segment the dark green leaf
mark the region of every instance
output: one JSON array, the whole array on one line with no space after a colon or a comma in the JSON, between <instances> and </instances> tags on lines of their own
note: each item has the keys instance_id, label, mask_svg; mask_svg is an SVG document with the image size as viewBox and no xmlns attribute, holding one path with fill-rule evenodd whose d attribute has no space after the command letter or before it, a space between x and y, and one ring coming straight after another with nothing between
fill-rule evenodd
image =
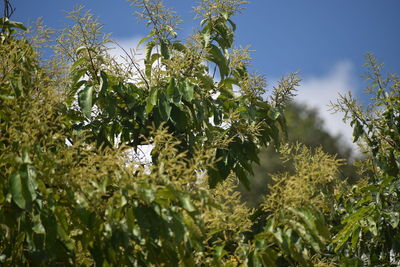
<instances>
[{"instance_id":1,"label":"dark green leaf","mask_svg":"<svg viewBox=\"0 0 400 267\"><path fill-rule=\"evenodd\" d=\"M22 209L25 209L27 204L27 200L25 198L24 190L21 176L17 173L14 173L10 175L9 180L10 188L12 196L12 198L15 204Z\"/></svg>"},{"instance_id":2,"label":"dark green leaf","mask_svg":"<svg viewBox=\"0 0 400 267\"><path fill-rule=\"evenodd\" d=\"M189 102L193 99L194 93L194 85L188 81L186 79L184 82L180 84L180 91L184 99Z\"/></svg>"},{"instance_id":3,"label":"dark green leaf","mask_svg":"<svg viewBox=\"0 0 400 267\"><path fill-rule=\"evenodd\" d=\"M36 192L37 184L35 180L35 171L32 167L27 164L22 164L19 171L14 173L10 175L9 179L9 183L11 191L12 198L15 204L22 209L26 209L36 198Z\"/></svg>"},{"instance_id":4,"label":"dark green leaf","mask_svg":"<svg viewBox=\"0 0 400 267\"><path fill-rule=\"evenodd\" d=\"M209 54L210 52L208 59L215 63L218 67L220 72L221 79L223 79L228 76L229 72L229 68L228 63L224 55L219 48L212 44L210 45Z\"/></svg>"},{"instance_id":5,"label":"dark green leaf","mask_svg":"<svg viewBox=\"0 0 400 267\"><path fill-rule=\"evenodd\" d=\"M247 190L250 190L250 182L246 174L246 172L243 167L238 164L237 165L234 170L241 183L244 185Z\"/></svg>"},{"instance_id":6,"label":"dark green leaf","mask_svg":"<svg viewBox=\"0 0 400 267\"><path fill-rule=\"evenodd\" d=\"M165 59L169 59L169 57L170 57L168 44L164 41L161 41L160 46L161 50L161 54Z\"/></svg>"},{"instance_id":7,"label":"dark green leaf","mask_svg":"<svg viewBox=\"0 0 400 267\"><path fill-rule=\"evenodd\" d=\"M232 30L235 31L236 29L236 24L230 19L228 19L228 21L231 25L232 26Z\"/></svg>"},{"instance_id":8,"label":"dark green leaf","mask_svg":"<svg viewBox=\"0 0 400 267\"><path fill-rule=\"evenodd\" d=\"M170 119L171 109L172 109L170 104L167 98L164 93L161 93L159 97L159 108L160 114L162 118L164 121L168 121Z\"/></svg>"},{"instance_id":9,"label":"dark green leaf","mask_svg":"<svg viewBox=\"0 0 400 267\"><path fill-rule=\"evenodd\" d=\"M161 57L161 55L157 53L156 54L152 54L150 58L150 59L145 61L145 73L147 77L150 77L152 72L152 66L155 61Z\"/></svg>"},{"instance_id":10,"label":"dark green leaf","mask_svg":"<svg viewBox=\"0 0 400 267\"><path fill-rule=\"evenodd\" d=\"M152 111L154 107L157 103L158 88L154 87L152 88L151 88L149 96L148 95L145 111L148 114Z\"/></svg>"},{"instance_id":11,"label":"dark green leaf","mask_svg":"<svg viewBox=\"0 0 400 267\"><path fill-rule=\"evenodd\" d=\"M92 117L91 116L92 108L93 97L93 93L94 89L93 86L86 86L84 89L79 92L78 99L78 103L80 107L83 114L88 118Z\"/></svg>"},{"instance_id":12,"label":"dark green leaf","mask_svg":"<svg viewBox=\"0 0 400 267\"><path fill-rule=\"evenodd\" d=\"M108 81L107 74L105 72L101 71L100 74L100 94L104 94L106 91L108 87Z\"/></svg>"},{"instance_id":13,"label":"dark green leaf","mask_svg":"<svg viewBox=\"0 0 400 267\"><path fill-rule=\"evenodd\" d=\"M268 117L273 120L277 120L280 115L281 115L279 110L276 108L271 108L268 112Z\"/></svg>"},{"instance_id":14,"label":"dark green leaf","mask_svg":"<svg viewBox=\"0 0 400 267\"><path fill-rule=\"evenodd\" d=\"M357 121L356 119L355 124L353 131L353 142L357 142L357 141L359 138L363 133L363 128L361 124L360 124L358 120Z\"/></svg>"}]
</instances>

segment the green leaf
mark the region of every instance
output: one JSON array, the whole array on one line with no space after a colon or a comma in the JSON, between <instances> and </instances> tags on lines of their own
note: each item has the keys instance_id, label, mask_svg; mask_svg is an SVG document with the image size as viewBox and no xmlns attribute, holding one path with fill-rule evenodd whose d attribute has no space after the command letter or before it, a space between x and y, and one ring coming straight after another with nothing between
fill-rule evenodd
<instances>
[{"instance_id":1,"label":"green leaf","mask_svg":"<svg viewBox=\"0 0 400 267\"><path fill-rule=\"evenodd\" d=\"M164 41L161 41L160 46L161 50L161 54L165 59L169 59L170 57L168 44Z\"/></svg>"},{"instance_id":2,"label":"green leaf","mask_svg":"<svg viewBox=\"0 0 400 267\"><path fill-rule=\"evenodd\" d=\"M14 21L10 21L6 18L1 18L1 24L9 25L7 26L10 28L18 28L25 31L28 29L22 24L24 23Z\"/></svg>"},{"instance_id":3,"label":"green leaf","mask_svg":"<svg viewBox=\"0 0 400 267\"><path fill-rule=\"evenodd\" d=\"M398 227L400 219L399 212L390 212L388 213L389 217L389 222L394 229Z\"/></svg>"},{"instance_id":4,"label":"green leaf","mask_svg":"<svg viewBox=\"0 0 400 267\"><path fill-rule=\"evenodd\" d=\"M361 124L360 124L358 120L355 121L355 126L353 130L353 142L355 143L363 133L363 128Z\"/></svg>"},{"instance_id":5,"label":"green leaf","mask_svg":"<svg viewBox=\"0 0 400 267\"><path fill-rule=\"evenodd\" d=\"M228 76L229 72L229 68L228 63L225 57L219 48L212 44L210 46L208 59L216 64L217 64L218 67L220 72L221 79L223 79Z\"/></svg>"},{"instance_id":6,"label":"green leaf","mask_svg":"<svg viewBox=\"0 0 400 267\"><path fill-rule=\"evenodd\" d=\"M225 19L226 20L228 20L230 16L229 12L227 10L223 10L220 12L221 14Z\"/></svg>"},{"instance_id":7,"label":"green leaf","mask_svg":"<svg viewBox=\"0 0 400 267\"><path fill-rule=\"evenodd\" d=\"M334 250L336 252L343 246L354 232L358 230L356 229L359 228L359 224L355 222L351 224L347 224L344 229L343 229L337 234L333 240L333 243L336 243L336 246Z\"/></svg>"},{"instance_id":8,"label":"green leaf","mask_svg":"<svg viewBox=\"0 0 400 267\"><path fill-rule=\"evenodd\" d=\"M188 128L186 127L190 127L189 124L190 119L188 117L188 113L183 111L178 107L174 104L172 106L171 115L171 119L176 127L180 130L184 130Z\"/></svg>"},{"instance_id":9,"label":"green leaf","mask_svg":"<svg viewBox=\"0 0 400 267\"><path fill-rule=\"evenodd\" d=\"M167 25L166 27L165 25L165 28L171 35L172 36L175 38L177 37L177 34L171 26Z\"/></svg>"},{"instance_id":10,"label":"green leaf","mask_svg":"<svg viewBox=\"0 0 400 267\"><path fill-rule=\"evenodd\" d=\"M32 167L27 164L22 164L19 171L14 173L10 175L9 180L9 184L13 201L19 208L24 209L30 206L32 202L36 199L36 192L37 184L35 180L35 171Z\"/></svg>"},{"instance_id":11,"label":"green leaf","mask_svg":"<svg viewBox=\"0 0 400 267\"><path fill-rule=\"evenodd\" d=\"M148 114L152 111L154 107L157 103L157 99L158 89L156 87L152 87L150 91L150 93L147 99L146 107L145 108L145 112Z\"/></svg>"},{"instance_id":12,"label":"green leaf","mask_svg":"<svg viewBox=\"0 0 400 267\"><path fill-rule=\"evenodd\" d=\"M219 82L218 86L221 87L225 87L223 86L227 87L232 88L232 85L238 85L238 79L233 77L228 77L224 79Z\"/></svg>"},{"instance_id":13,"label":"green leaf","mask_svg":"<svg viewBox=\"0 0 400 267\"><path fill-rule=\"evenodd\" d=\"M190 195L186 194L179 196L179 198L184 209L188 211L188 212L192 212L196 210L196 209L191 200Z\"/></svg>"},{"instance_id":14,"label":"green leaf","mask_svg":"<svg viewBox=\"0 0 400 267\"><path fill-rule=\"evenodd\" d=\"M236 29L236 24L230 19L228 19L228 21L231 25L232 27L232 31L235 31Z\"/></svg>"},{"instance_id":15,"label":"green leaf","mask_svg":"<svg viewBox=\"0 0 400 267\"><path fill-rule=\"evenodd\" d=\"M106 91L108 87L108 81L107 74L105 72L101 71L100 74L100 94L104 94Z\"/></svg>"},{"instance_id":16,"label":"green leaf","mask_svg":"<svg viewBox=\"0 0 400 267\"><path fill-rule=\"evenodd\" d=\"M28 164L32 164L32 162L29 156L29 149L28 147L24 147L22 151L22 162Z\"/></svg>"},{"instance_id":17,"label":"green leaf","mask_svg":"<svg viewBox=\"0 0 400 267\"><path fill-rule=\"evenodd\" d=\"M357 247L360 233L361 232L361 228L357 228L352 234L351 243L351 247L354 251Z\"/></svg>"},{"instance_id":18,"label":"green leaf","mask_svg":"<svg viewBox=\"0 0 400 267\"><path fill-rule=\"evenodd\" d=\"M22 164L20 167L20 174L23 179L22 180L28 192L30 198L33 202L35 200L37 196L36 194L36 190L38 186L36 180L36 169L34 168L29 164Z\"/></svg>"},{"instance_id":19,"label":"green leaf","mask_svg":"<svg viewBox=\"0 0 400 267\"><path fill-rule=\"evenodd\" d=\"M247 190L250 190L250 182L246 174L246 172L243 167L238 164L237 165L234 170L241 183L244 185Z\"/></svg>"},{"instance_id":20,"label":"green leaf","mask_svg":"<svg viewBox=\"0 0 400 267\"><path fill-rule=\"evenodd\" d=\"M79 92L78 97L78 101L79 107L80 107L83 114L88 118L92 117L91 116L92 107L93 99L93 93L94 89L93 86L86 86L84 89Z\"/></svg>"},{"instance_id":21,"label":"green leaf","mask_svg":"<svg viewBox=\"0 0 400 267\"><path fill-rule=\"evenodd\" d=\"M46 232L44 227L40 219L40 218L39 214L38 216L34 216L33 220L34 224L34 227L33 225L32 229L36 234L45 234Z\"/></svg>"},{"instance_id":22,"label":"green leaf","mask_svg":"<svg viewBox=\"0 0 400 267\"><path fill-rule=\"evenodd\" d=\"M325 242L326 241L324 240L329 238L329 232L327 229L323 228L320 227L321 231L321 234L316 224L323 225L325 224L321 215L320 221L317 222L317 216L311 212L311 210L304 208L300 208L296 209L292 208L288 208L292 213L296 215L304 222L306 227L307 227L309 233L313 235L318 239L320 240L321 244Z\"/></svg>"},{"instance_id":23,"label":"green leaf","mask_svg":"<svg viewBox=\"0 0 400 267\"><path fill-rule=\"evenodd\" d=\"M204 47L208 47L210 43L211 35L211 31L210 26L208 23L203 29L201 32L202 37L204 42Z\"/></svg>"},{"instance_id":24,"label":"green leaf","mask_svg":"<svg viewBox=\"0 0 400 267\"><path fill-rule=\"evenodd\" d=\"M167 91L168 98L169 97L173 97L175 93L176 83L175 84L175 79L173 78L172 77L169 83L166 91Z\"/></svg>"},{"instance_id":25,"label":"green leaf","mask_svg":"<svg viewBox=\"0 0 400 267\"><path fill-rule=\"evenodd\" d=\"M12 198L14 202L19 208L24 209L25 209L27 204L27 199L26 201L25 197L22 180L20 174L18 173L14 173L10 175L9 180L10 187Z\"/></svg>"},{"instance_id":26,"label":"green leaf","mask_svg":"<svg viewBox=\"0 0 400 267\"><path fill-rule=\"evenodd\" d=\"M216 106L212 106L213 116L213 121L215 125L220 125L222 121L222 110Z\"/></svg>"},{"instance_id":27,"label":"green leaf","mask_svg":"<svg viewBox=\"0 0 400 267\"><path fill-rule=\"evenodd\" d=\"M219 82L218 86L220 89L221 95L222 95L228 98L233 98L234 96L233 89L232 85L235 84L237 85L238 83L237 79L232 77L227 77Z\"/></svg>"},{"instance_id":28,"label":"green leaf","mask_svg":"<svg viewBox=\"0 0 400 267\"><path fill-rule=\"evenodd\" d=\"M364 266L364 264L362 260L358 258L349 258L341 257L341 267L360 267Z\"/></svg>"},{"instance_id":29,"label":"green leaf","mask_svg":"<svg viewBox=\"0 0 400 267\"><path fill-rule=\"evenodd\" d=\"M187 48L182 43L178 41L174 42L171 45L172 48L177 51L182 52L186 52Z\"/></svg>"},{"instance_id":30,"label":"green leaf","mask_svg":"<svg viewBox=\"0 0 400 267\"><path fill-rule=\"evenodd\" d=\"M214 260L216 260L218 264L220 260L226 253L225 249L224 251L224 246L220 245L222 246L216 246L215 249L214 256Z\"/></svg>"},{"instance_id":31,"label":"green leaf","mask_svg":"<svg viewBox=\"0 0 400 267\"><path fill-rule=\"evenodd\" d=\"M150 77L151 75L152 70L152 66L155 61L161 57L161 55L157 53L156 54L152 54L150 58L150 59L145 61L145 73L147 77Z\"/></svg>"},{"instance_id":32,"label":"green leaf","mask_svg":"<svg viewBox=\"0 0 400 267\"><path fill-rule=\"evenodd\" d=\"M153 49L156 44L156 42L155 41L151 41L146 44L145 55L145 62L149 62L151 58L152 49Z\"/></svg>"},{"instance_id":33,"label":"green leaf","mask_svg":"<svg viewBox=\"0 0 400 267\"><path fill-rule=\"evenodd\" d=\"M164 93L161 93L159 97L159 111L161 116L164 121L168 121L170 118L171 111L172 107L171 107L169 102Z\"/></svg>"},{"instance_id":34,"label":"green leaf","mask_svg":"<svg viewBox=\"0 0 400 267\"><path fill-rule=\"evenodd\" d=\"M87 48L86 46L80 46L80 47L76 49L75 53L78 55L83 51L88 49Z\"/></svg>"},{"instance_id":35,"label":"green leaf","mask_svg":"<svg viewBox=\"0 0 400 267\"><path fill-rule=\"evenodd\" d=\"M75 70L78 66L82 65L82 64L87 62L87 58L83 57L74 62L72 66L71 67L72 70Z\"/></svg>"},{"instance_id":36,"label":"green leaf","mask_svg":"<svg viewBox=\"0 0 400 267\"><path fill-rule=\"evenodd\" d=\"M137 45L137 48L139 48L141 44L145 42L150 38L154 36L154 33L151 33L145 37L141 39L140 40Z\"/></svg>"},{"instance_id":37,"label":"green leaf","mask_svg":"<svg viewBox=\"0 0 400 267\"><path fill-rule=\"evenodd\" d=\"M185 80L182 84L181 82L180 89L181 89L180 91L182 95L183 99L189 102L193 99L194 93L194 85L187 80Z\"/></svg>"},{"instance_id":38,"label":"green leaf","mask_svg":"<svg viewBox=\"0 0 400 267\"><path fill-rule=\"evenodd\" d=\"M322 251L321 250L320 244L314 239L312 234L300 223L294 220L288 220L288 222L290 225L302 238L304 240L309 244L310 244L313 249L318 252Z\"/></svg>"},{"instance_id":39,"label":"green leaf","mask_svg":"<svg viewBox=\"0 0 400 267\"><path fill-rule=\"evenodd\" d=\"M280 115L280 111L276 108L271 108L268 112L268 117L273 120L277 120L281 114Z\"/></svg>"},{"instance_id":40,"label":"green leaf","mask_svg":"<svg viewBox=\"0 0 400 267\"><path fill-rule=\"evenodd\" d=\"M215 26L216 31L218 32L218 36L215 39L221 47L222 48L227 49L232 47L233 41L233 33L230 28L225 25L225 23L217 23Z\"/></svg>"},{"instance_id":41,"label":"green leaf","mask_svg":"<svg viewBox=\"0 0 400 267\"><path fill-rule=\"evenodd\" d=\"M73 87L72 91L75 91L73 92L74 94L76 90L79 89L80 85L78 85L78 84L83 81L79 81L85 74L87 70L84 68L80 69L76 69L72 70L71 75Z\"/></svg>"}]
</instances>

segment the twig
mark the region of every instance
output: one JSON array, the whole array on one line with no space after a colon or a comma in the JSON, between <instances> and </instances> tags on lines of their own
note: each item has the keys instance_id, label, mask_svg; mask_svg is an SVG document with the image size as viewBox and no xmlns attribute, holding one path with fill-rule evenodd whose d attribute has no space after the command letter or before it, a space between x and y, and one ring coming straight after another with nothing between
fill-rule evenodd
<instances>
[{"instance_id":1,"label":"twig","mask_svg":"<svg viewBox=\"0 0 400 267\"><path fill-rule=\"evenodd\" d=\"M146 84L147 88L150 89L150 86L147 80L144 76L142 72L138 66L135 62L135 61L127 51L120 45L116 42L112 42L115 44L121 49L122 49L125 54L130 60L132 64L143 80Z\"/></svg>"}]
</instances>

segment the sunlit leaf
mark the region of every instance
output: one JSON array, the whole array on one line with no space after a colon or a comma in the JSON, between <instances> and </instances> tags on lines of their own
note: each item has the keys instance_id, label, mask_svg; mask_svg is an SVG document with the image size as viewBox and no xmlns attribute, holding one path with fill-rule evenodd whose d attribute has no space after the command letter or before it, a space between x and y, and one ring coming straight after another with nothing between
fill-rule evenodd
<instances>
[{"instance_id":1,"label":"sunlit leaf","mask_svg":"<svg viewBox=\"0 0 400 267\"><path fill-rule=\"evenodd\" d=\"M80 107L83 114L88 118L90 118L91 117L93 101L93 94L94 90L93 86L86 86L84 89L79 92L78 99L78 103Z\"/></svg>"}]
</instances>

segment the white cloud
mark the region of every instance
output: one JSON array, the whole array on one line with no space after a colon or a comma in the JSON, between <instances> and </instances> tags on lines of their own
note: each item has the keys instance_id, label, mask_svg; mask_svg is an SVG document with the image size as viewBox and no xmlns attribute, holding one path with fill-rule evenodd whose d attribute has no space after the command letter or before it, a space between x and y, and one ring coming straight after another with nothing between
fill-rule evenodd
<instances>
[{"instance_id":1,"label":"white cloud","mask_svg":"<svg viewBox=\"0 0 400 267\"><path fill-rule=\"evenodd\" d=\"M137 46L139 42L142 37L136 36L133 37L129 38L124 38L116 39L114 42L116 43L110 43L109 47L112 49L108 51L110 54L116 57L124 57L125 55L124 49L128 52L132 49L136 52L140 54L142 54L143 50L143 44L137 50Z\"/></svg>"},{"instance_id":2,"label":"white cloud","mask_svg":"<svg viewBox=\"0 0 400 267\"><path fill-rule=\"evenodd\" d=\"M353 65L347 61L343 61L336 64L331 71L321 76L304 77L298 92L298 96L294 99L296 100L318 110L321 117L324 121L324 128L334 135L342 134L342 141L345 142L353 148L353 151L356 151L356 145L352 143L352 133L353 131L349 124L342 121L343 113L332 113L329 106L331 102L335 102L339 95L340 94L345 94L349 91L356 95L354 78L353 73Z\"/></svg>"}]
</instances>

